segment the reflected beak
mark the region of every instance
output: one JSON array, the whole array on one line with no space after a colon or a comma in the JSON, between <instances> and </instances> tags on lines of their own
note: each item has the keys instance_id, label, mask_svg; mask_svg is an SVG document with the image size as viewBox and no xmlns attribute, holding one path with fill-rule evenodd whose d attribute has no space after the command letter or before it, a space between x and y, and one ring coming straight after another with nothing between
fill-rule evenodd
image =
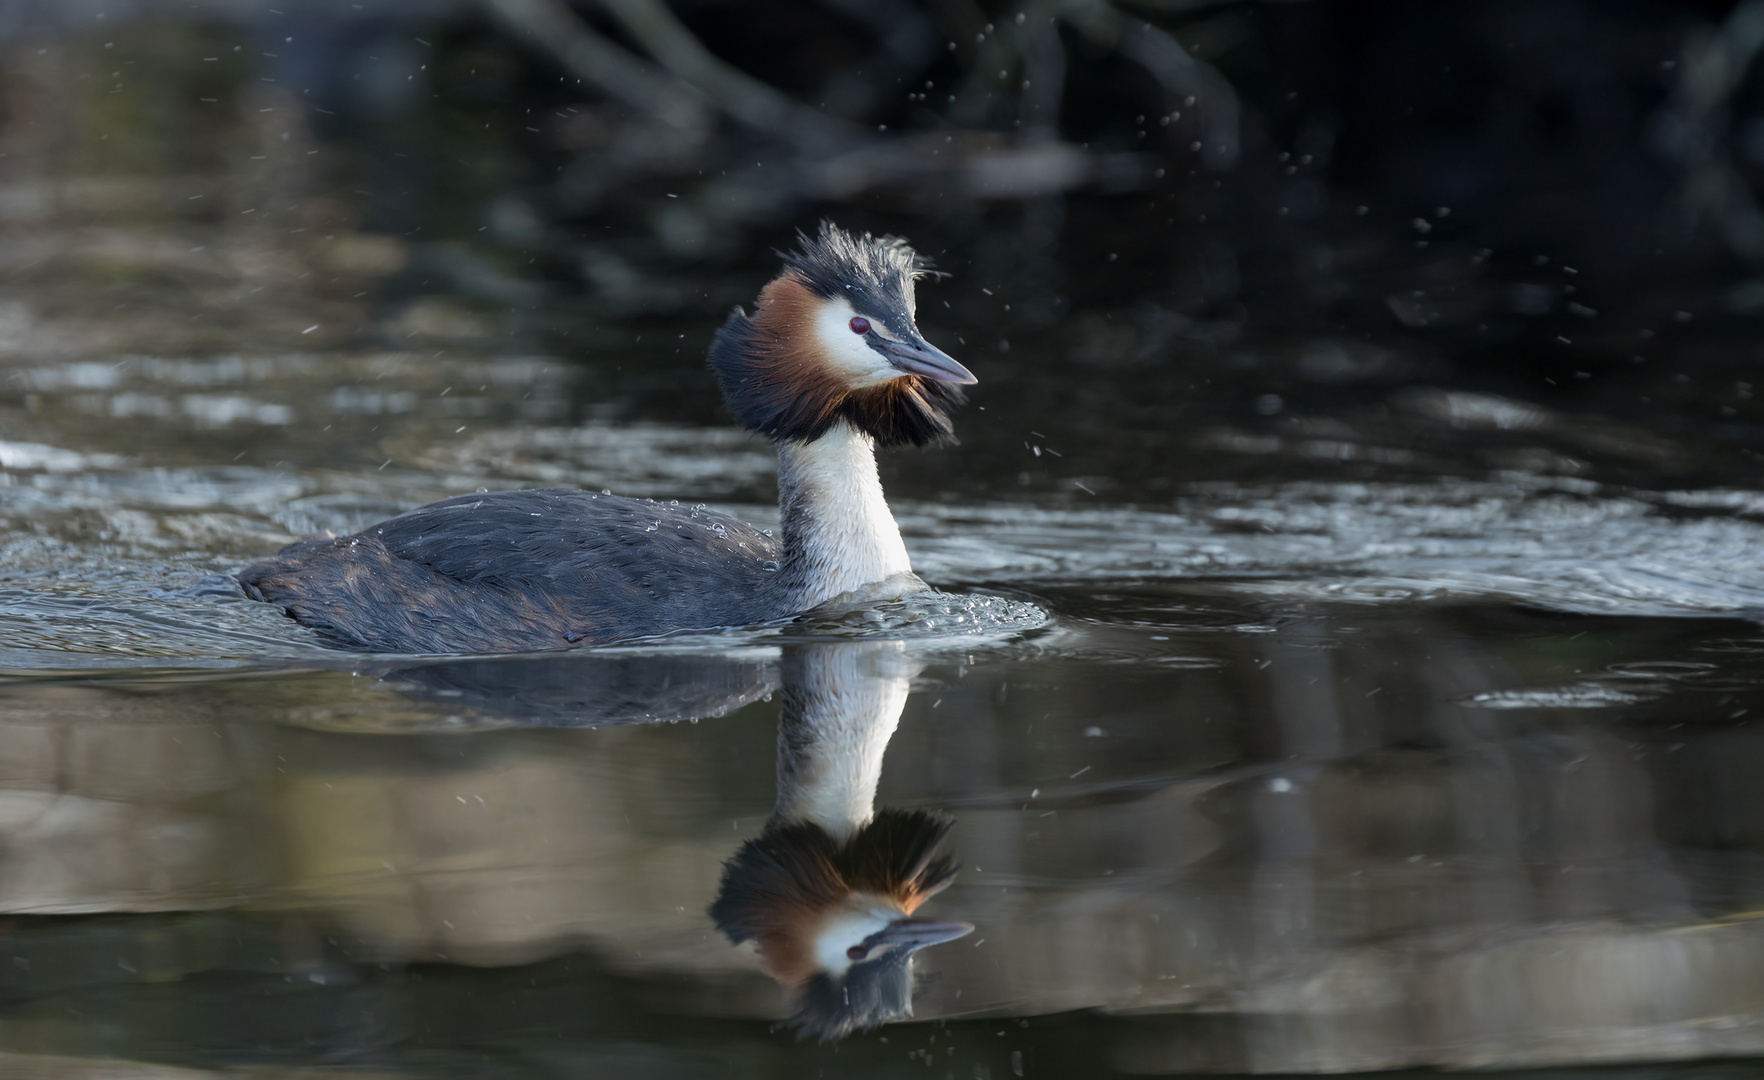
<instances>
[{"instance_id":1,"label":"reflected beak","mask_svg":"<svg viewBox=\"0 0 1764 1080\"><path fill-rule=\"evenodd\" d=\"M908 342L882 339L876 342L876 346L894 367L904 372L940 381L958 384L975 384L978 380L971 372L953 358L921 339Z\"/></svg>"},{"instance_id":2,"label":"reflected beak","mask_svg":"<svg viewBox=\"0 0 1764 1080\"><path fill-rule=\"evenodd\" d=\"M961 938L976 929L972 924L958 921L942 921L908 917L893 921L873 939L875 945L889 944L904 949L909 952Z\"/></svg>"}]
</instances>

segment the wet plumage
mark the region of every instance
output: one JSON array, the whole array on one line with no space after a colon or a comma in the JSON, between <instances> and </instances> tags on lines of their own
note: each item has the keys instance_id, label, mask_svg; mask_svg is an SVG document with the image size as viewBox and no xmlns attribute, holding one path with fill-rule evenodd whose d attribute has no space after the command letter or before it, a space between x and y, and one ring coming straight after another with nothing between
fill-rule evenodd
<instances>
[{"instance_id":1,"label":"wet plumage","mask_svg":"<svg viewBox=\"0 0 1764 1080\"><path fill-rule=\"evenodd\" d=\"M659 635L685 628L743 625L791 614L778 578L782 544L749 524L713 511L573 490L525 490L462 496L422 507L351 536L303 541L247 568L238 577L251 597L282 606L292 617L350 647L373 650L436 653L545 650L585 643Z\"/></svg>"}]
</instances>

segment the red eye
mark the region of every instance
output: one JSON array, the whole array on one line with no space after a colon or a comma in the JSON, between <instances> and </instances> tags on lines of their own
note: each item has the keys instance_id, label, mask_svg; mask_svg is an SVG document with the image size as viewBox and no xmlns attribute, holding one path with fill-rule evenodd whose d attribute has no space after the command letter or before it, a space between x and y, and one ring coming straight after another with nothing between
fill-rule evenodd
<instances>
[{"instance_id":1,"label":"red eye","mask_svg":"<svg viewBox=\"0 0 1764 1080\"><path fill-rule=\"evenodd\" d=\"M870 322L865 318L861 316L854 316L850 321L849 325L851 330L855 333L860 334L867 334L870 330Z\"/></svg>"},{"instance_id":2,"label":"red eye","mask_svg":"<svg viewBox=\"0 0 1764 1080\"><path fill-rule=\"evenodd\" d=\"M859 945L850 947L846 952L848 959L855 961L863 960L867 955L868 949L863 946ZM859 319L854 319L854 324L863 320Z\"/></svg>"}]
</instances>

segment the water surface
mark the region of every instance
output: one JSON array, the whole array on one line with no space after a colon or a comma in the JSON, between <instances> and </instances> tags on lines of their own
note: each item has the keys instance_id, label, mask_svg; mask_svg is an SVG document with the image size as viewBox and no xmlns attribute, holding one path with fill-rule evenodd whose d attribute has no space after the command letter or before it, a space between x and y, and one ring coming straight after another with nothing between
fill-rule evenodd
<instances>
[{"instance_id":1,"label":"water surface","mask_svg":"<svg viewBox=\"0 0 1764 1080\"><path fill-rule=\"evenodd\" d=\"M1617 413L1592 418L1451 379L1424 350L1312 336L1243 335L1221 362L1217 328L1191 327L1150 364L1126 316L1031 330L973 278L927 288L926 330L981 376L958 447L887 458L884 478L918 570L940 595L815 615L794 625L523 658L366 657L345 653L235 589L231 570L302 535L353 530L423 502L484 487L573 486L708 504L775 525L770 452L722 419L700 357L725 301L749 296L764 274L684 280L678 318L632 315L513 288L524 279L470 251L366 227L308 127L257 131L243 112L226 130L241 152L192 172L110 174L104 157L49 153L9 180L0 332L0 1053L30 1075L79 1076L99 1057L196 1077L255 1067L350 1067L386 1076L726 1075L731 1058L751 1074L1004 1075L1590 1066L1764 1055L1764 812L1755 778L1764 760L1764 492L1730 434ZM771 815L786 653L883 645L912 669L876 803L948 814L960 877L925 910L975 924L972 936L922 952L914 1017L832 1047L799 1046L774 1026L788 1007L751 952L725 943L705 916L724 862ZM1670 1066L1683 1075L1750 1075L1743 1063ZM209 217L183 205L206 191L231 201Z\"/></svg>"}]
</instances>

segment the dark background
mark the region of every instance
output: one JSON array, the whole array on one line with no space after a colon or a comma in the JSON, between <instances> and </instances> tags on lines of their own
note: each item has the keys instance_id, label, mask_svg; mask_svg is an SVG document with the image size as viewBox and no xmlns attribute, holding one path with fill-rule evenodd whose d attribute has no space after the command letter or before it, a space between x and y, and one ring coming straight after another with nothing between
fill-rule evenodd
<instances>
[{"instance_id":1,"label":"dark background","mask_svg":"<svg viewBox=\"0 0 1764 1080\"><path fill-rule=\"evenodd\" d=\"M1268 393L1322 408L1395 383L1445 381L1752 442L1752 330L1764 310L1764 222L1755 195L1764 153L1756 57L1764 14L1756 5L1538 0L1507 3L1068 3L1020 7L969 2L678 2L657 32L658 0L591 5L411 3L112 7L13 4L0 19L14 47L116 36L147 47L166 27L246 45L214 66L161 57L169 97L269 83L304 105L312 137L331 150L320 182L352 200L360 229L411 238L418 254L387 295L445 290L547 314L531 324L552 331L596 319L683 321L694 344L774 266L769 251L820 217L910 237L954 274L926 322L963 335L965 359L1034 366L1041 358L1003 352L1011 337L1062 338L1052 365L1095 356L1098 380L1212 377L1211 402L1253 419ZM1321 336L1367 344L1323 356L1282 358L1280 343ZM580 37L628 67L582 60ZM208 135L192 120L181 136L196 145Z\"/></svg>"}]
</instances>

